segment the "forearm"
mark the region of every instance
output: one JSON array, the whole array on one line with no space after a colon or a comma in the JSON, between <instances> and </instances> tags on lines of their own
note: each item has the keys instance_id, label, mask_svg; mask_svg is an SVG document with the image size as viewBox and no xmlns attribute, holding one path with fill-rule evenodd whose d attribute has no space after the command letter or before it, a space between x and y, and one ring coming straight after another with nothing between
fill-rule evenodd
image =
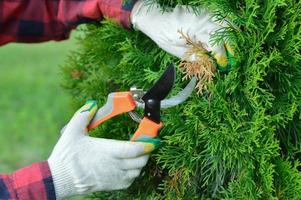
<instances>
[{"instance_id":1,"label":"forearm","mask_svg":"<svg viewBox=\"0 0 301 200\"><path fill-rule=\"evenodd\" d=\"M0 174L0 199L6 199L37 200L55 200L55 192L52 178L50 170L47 161L39 163L35 163L27 167L21 169L9 175Z\"/></svg>"},{"instance_id":2,"label":"forearm","mask_svg":"<svg viewBox=\"0 0 301 200\"><path fill-rule=\"evenodd\" d=\"M34 0L26 1L18 0L16 1L4 0L0 2L0 12L3 17L0 18L0 45L1 45L11 42L39 42L51 40L62 40L68 38L71 30L80 24L102 19L103 17L107 17L116 21L125 27L130 27L130 22L129 18L131 10L136 0L126 1L128 3L122 3L122 0L94 0L78 1L60 0L56 1L44 0Z\"/></svg>"}]
</instances>

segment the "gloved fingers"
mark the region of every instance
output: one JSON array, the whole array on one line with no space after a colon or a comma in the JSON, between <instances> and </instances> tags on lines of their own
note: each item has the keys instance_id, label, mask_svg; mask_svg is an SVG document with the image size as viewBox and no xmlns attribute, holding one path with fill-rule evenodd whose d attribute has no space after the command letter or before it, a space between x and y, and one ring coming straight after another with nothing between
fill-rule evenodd
<instances>
[{"instance_id":1,"label":"gloved fingers","mask_svg":"<svg viewBox=\"0 0 301 200\"><path fill-rule=\"evenodd\" d=\"M67 127L67 125L63 126L64 127L60 130L60 134L63 135Z\"/></svg>"},{"instance_id":2,"label":"gloved fingers","mask_svg":"<svg viewBox=\"0 0 301 200\"><path fill-rule=\"evenodd\" d=\"M218 45L220 46L215 45L214 47L213 45L212 52L212 56L215 58L218 65L223 68L227 67L228 63L228 61L225 49L223 45Z\"/></svg>"},{"instance_id":3,"label":"gloved fingers","mask_svg":"<svg viewBox=\"0 0 301 200\"><path fill-rule=\"evenodd\" d=\"M147 148L145 144L143 143L134 142L126 141L122 141L109 139L91 138L97 147L98 145L102 152L105 148L105 151L111 155L116 158L126 159L127 158L134 158L138 157L147 153Z\"/></svg>"},{"instance_id":4,"label":"gloved fingers","mask_svg":"<svg viewBox=\"0 0 301 200\"><path fill-rule=\"evenodd\" d=\"M135 169L140 169L144 167L147 163L149 158L149 155L143 155L145 156L141 156L136 158L124 159L122 159L122 160L121 164L122 163L120 167L122 167L120 168L124 170Z\"/></svg>"},{"instance_id":5,"label":"gloved fingers","mask_svg":"<svg viewBox=\"0 0 301 200\"><path fill-rule=\"evenodd\" d=\"M136 139L135 142L140 142L144 144L145 148L145 152L149 153L157 149L161 146L161 139L158 137L153 138L148 136L142 135Z\"/></svg>"},{"instance_id":6,"label":"gloved fingers","mask_svg":"<svg viewBox=\"0 0 301 200\"><path fill-rule=\"evenodd\" d=\"M188 48L186 44L180 44L172 45L166 44L166 42L163 43L164 45L157 43L158 46L165 51L172 55L177 57L181 59L183 59L186 51L187 51Z\"/></svg>"},{"instance_id":7,"label":"gloved fingers","mask_svg":"<svg viewBox=\"0 0 301 200\"><path fill-rule=\"evenodd\" d=\"M225 43L224 46L223 53L213 53L213 57L215 58L217 66L217 69L221 72L226 72L230 71L233 66L234 66L236 61L235 60L235 56L233 48L227 43Z\"/></svg>"},{"instance_id":8,"label":"gloved fingers","mask_svg":"<svg viewBox=\"0 0 301 200\"><path fill-rule=\"evenodd\" d=\"M114 178L116 179L114 185L112 182L108 181L107 180L104 186L102 191L118 190L125 189L131 186L135 179L136 178L140 175L141 171L141 169L134 169L130 170L121 170L118 172L115 173L120 175L117 175L119 176ZM95 192L100 190L94 190L94 192Z\"/></svg>"},{"instance_id":9,"label":"gloved fingers","mask_svg":"<svg viewBox=\"0 0 301 200\"><path fill-rule=\"evenodd\" d=\"M87 127L97 111L97 105L96 101L90 100L86 102L85 105L80 108L74 115L68 124L65 131L63 132L67 132L73 134L83 134L87 132Z\"/></svg>"},{"instance_id":10,"label":"gloved fingers","mask_svg":"<svg viewBox=\"0 0 301 200\"><path fill-rule=\"evenodd\" d=\"M139 10L142 5L143 5L144 1L145 0L138 0L134 5L133 9L132 9L130 18L132 22L132 15L137 14L135 13L140 12L140 10Z\"/></svg>"},{"instance_id":11,"label":"gloved fingers","mask_svg":"<svg viewBox=\"0 0 301 200\"><path fill-rule=\"evenodd\" d=\"M136 178L140 175L141 171L141 169L134 169L132 170L127 170L126 175L126 177L129 181L130 179L131 184L133 182L135 178Z\"/></svg>"}]
</instances>

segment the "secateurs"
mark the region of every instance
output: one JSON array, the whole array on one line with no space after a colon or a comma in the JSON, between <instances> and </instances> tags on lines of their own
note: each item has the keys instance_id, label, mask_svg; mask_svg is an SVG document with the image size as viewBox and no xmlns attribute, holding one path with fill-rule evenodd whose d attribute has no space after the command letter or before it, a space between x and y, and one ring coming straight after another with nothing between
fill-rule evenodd
<instances>
[{"instance_id":1,"label":"secateurs","mask_svg":"<svg viewBox=\"0 0 301 200\"><path fill-rule=\"evenodd\" d=\"M160 120L160 109L168 108L179 104L186 100L193 90L196 83L196 79L192 78L189 84L180 92L175 96L168 99L165 99L171 90L175 82L176 75L174 66L170 64L165 71L157 81L148 91L144 92L143 90L135 88L131 88L131 90L126 92L118 92L110 93L107 100L106 104L98 110L91 122L88 128L90 130L96 127L105 121L113 117L122 113L128 112L133 120L140 123L138 128L131 138L131 141L141 141L148 138L155 138L158 134L159 129L163 126L162 122ZM136 108L140 108L144 109L144 116L142 120L137 113L133 112Z\"/></svg>"}]
</instances>

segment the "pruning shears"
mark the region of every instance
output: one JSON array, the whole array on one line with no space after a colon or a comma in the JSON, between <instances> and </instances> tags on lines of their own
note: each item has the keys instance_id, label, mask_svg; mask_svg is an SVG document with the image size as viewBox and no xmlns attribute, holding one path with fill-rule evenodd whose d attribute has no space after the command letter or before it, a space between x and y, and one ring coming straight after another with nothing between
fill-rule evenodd
<instances>
[{"instance_id":1,"label":"pruning shears","mask_svg":"<svg viewBox=\"0 0 301 200\"><path fill-rule=\"evenodd\" d=\"M107 101L103 107L99 108L93 119L88 127L89 130L96 128L99 125L113 117L126 112L130 115L133 120L139 123L138 128L131 138L131 141L145 141L148 139L157 137L159 129L163 126L163 124L160 119L160 110L178 105L184 101L189 97L193 90L196 84L196 78L192 78L186 87L175 96L168 99L165 99L172 89L175 83L176 75L174 64L170 64L161 76L150 89L146 92L141 89L133 88L129 91L123 92L119 92L109 93ZM134 111L136 108L140 108L144 109L144 115L143 119Z\"/></svg>"}]
</instances>

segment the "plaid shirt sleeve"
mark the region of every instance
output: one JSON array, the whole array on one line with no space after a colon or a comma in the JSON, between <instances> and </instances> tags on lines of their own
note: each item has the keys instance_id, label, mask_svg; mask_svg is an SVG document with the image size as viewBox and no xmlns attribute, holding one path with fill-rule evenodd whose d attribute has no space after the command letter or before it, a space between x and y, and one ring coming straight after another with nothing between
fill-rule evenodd
<instances>
[{"instance_id":1,"label":"plaid shirt sleeve","mask_svg":"<svg viewBox=\"0 0 301 200\"><path fill-rule=\"evenodd\" d=\"M29 166L21 169L17 171L10 175L0 175L0 200L6 200L10 199L15 200L54 200L56 199L54 186L50 170L47 161L39 163L36 163Z\"/></svg>"},{"instance_id":2,"label":"plaid shirt sleeve","mask_svg":"<svg viewBox=\"0 0 301 200\"><path fill-rule=\"evenodd\" d=\"M62 40L68 38L71 30L80 24L102 19L104 17L110 18L118 22L125 27L130 28L130 13L134 5L137 0L125 0L124 2L121 0L54 0L0 0L0 45L1 45L11 42L39 42L51 40Z\"/></svg>"}]
</instances>

